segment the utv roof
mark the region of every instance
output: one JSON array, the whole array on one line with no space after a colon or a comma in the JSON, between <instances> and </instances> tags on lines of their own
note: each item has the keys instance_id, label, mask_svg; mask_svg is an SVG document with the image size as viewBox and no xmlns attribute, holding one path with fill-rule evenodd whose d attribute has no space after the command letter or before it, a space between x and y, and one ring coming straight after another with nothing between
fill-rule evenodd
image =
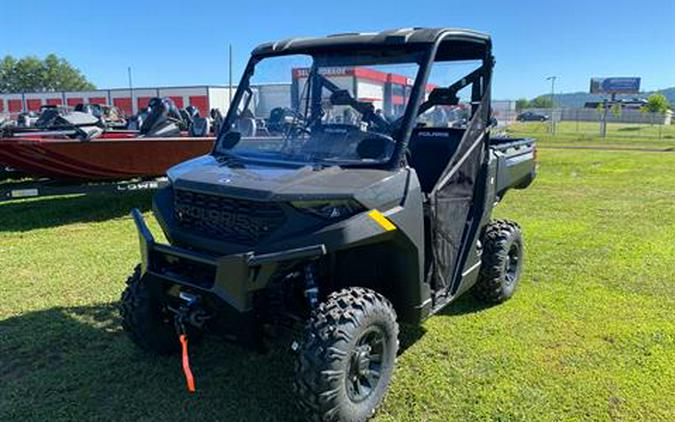
<instances>
[{"instance_id":1,"label":"utv roof","mask_svg":"<svg viewBox=\"0 0 675 422\"><path fill-rule=\"evenodd\" d=\"M450 28L404 28L372 33L346 33L330 35L325 37L303 38L292 38L274 42L264 43L255 48L252 54L256 56L262 56L288 54L308 54L324 50L331 50L404 46L420 46L425 44L430 46L438 40L442 40L444 44L452 44L452 49L456 52L448 55L448 59L482 58L491 48L491 40L488 34L466 29Z\"/></svg>"}]
</instances>

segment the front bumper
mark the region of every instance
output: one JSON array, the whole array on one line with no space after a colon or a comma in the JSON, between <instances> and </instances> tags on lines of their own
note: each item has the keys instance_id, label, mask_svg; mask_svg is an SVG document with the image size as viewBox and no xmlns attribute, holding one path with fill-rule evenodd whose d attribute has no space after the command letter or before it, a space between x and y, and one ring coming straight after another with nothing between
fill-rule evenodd
<instances>
[{"instance_id":1,"label":"front bumper","mask_svg":"<svg viewBox=\"0 0 675 422\"><path fill-rule=\"evenodd\" d=\"M239 312L251 311L251 293L264 288L269 280L275 273L279 264L288 261L318 258L326 254L328 250L324 244L317 244L270 253L258 254L250 252L221 256L210 255L156 242L139 210L135 208L131 213L138 231L140 245L142 277L147 276L203 293L213 295L226 303Z\"/></svg>"}]
</instances>

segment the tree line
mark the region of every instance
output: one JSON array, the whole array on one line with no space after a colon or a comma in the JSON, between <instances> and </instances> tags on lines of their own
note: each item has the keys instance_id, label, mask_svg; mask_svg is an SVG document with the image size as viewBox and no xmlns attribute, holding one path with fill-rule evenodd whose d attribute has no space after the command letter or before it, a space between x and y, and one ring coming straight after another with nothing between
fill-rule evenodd
<instances>
[{"instance_id":1,"label":"tree line","mask_svg":"<svg viewBox=\"0 0 675 422\"><path fill-rule=\"evenodd\" d=\"M18 59L10 55L4 56L0 62L0 93L42 92L47 91L69 91L92 90L96 88L80 71L66 60L50 53L43 59L33 56L29 56Z\"/></svg>"},{"instance_id":2,"label":"tree line","mask_svg":"<svg viewBox=\"0 0 675 422\"><path fill-rule=\"evenodd\" d=\"M672 107L667 98L662 94L654 93L647 98L647 102L641 110L645 112L664 113L672 108ZM532 108L537 108L542 109L553 108L553 102L550 95L542 95L530 100L523 98L516 100L516 110L520 112L525 109Z\"/></svg>"}]
</instances>

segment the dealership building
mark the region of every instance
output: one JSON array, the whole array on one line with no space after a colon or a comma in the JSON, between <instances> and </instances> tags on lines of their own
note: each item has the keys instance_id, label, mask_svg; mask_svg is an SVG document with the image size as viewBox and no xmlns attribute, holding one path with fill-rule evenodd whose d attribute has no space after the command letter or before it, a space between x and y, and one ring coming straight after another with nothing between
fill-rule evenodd
<instances>
[{"instance_id":1,"label":"dealership building","mask_svg":"<svg viewBox=\"0 0 675 422\"><path fill-rule=\"evenodd\" d=\"M335 67L321 69L321 74L341 89L346 90L359 101L372 103L376 109L381 109L386 115L397 115L402 113L412 90L413 80L405 76L376 70L365 67ZM309 72L309 68L295 68L293 72L291 91L292 106L296 108L300 101L299 99L306 83ZM429 85L428 90L432 89L433 85Z\"/></svg>"},{"instance_id":2,"label":"dealership building","mask_svg":"<svg viewBox=\"0 0 675 422\"><path fill-rule=\"evenodd\" d=\"M106 89L87 91L49 92L31 92L7 94L0 94L0 113L13 115L26 111L39 111L42 106L49 105L74 107L78 104L107 104L116 106L128 115L133 115L146 106L152 97L169 97L180 109L189 105L197 107L203 115L211 109L219 109L223 114L227 111L230 98L234 95L227 86L207 85L193 86L153 87ZM324 70L326 76L342 89L346 89L359 100L372 102L376 108L381 109L388 114L399 114L407 102L412 86L412 79L400 75L383 72L363 67L337 67ZM302 88L306 82L309 69L297 68L292 70L287 83L270 83L251 86L254 96L252 106L257 116L266 118L274 107L297 107Z\"/></svg>"},{"instance_id":3,"label":"dealership building","mask_svg":"<svg viewBox=\"0 0 675 422\"><path fill-rule=\"evenodd\" d=\"M0 94L0 115L9 115L13 117L24 111L39 111L42 106L48 105L73 107L79 104L106 104L116 106L126 114L131 116L146 107L153 97L168 97L180 108L191 106L197 107L204 116L212 109L217 109L224 113L228 111L230 98L234 96L235 86L230 93L228 86L210 85L196 85L194 86L177 86L101 89L86 91L48 92L33 92ZM381 109L385 115L400 115L405 107L412 91L413 80L406 76L364 67L335 67L321 69L322 74L340 88L348 91L356 100L372 103L375 109ZM294 68L290 73L287 83L267 83L250 86L253 96L250 106L255 115L262 118L268 117L272 109L279 107L290 107L295 109L300 103L309 72L308 68ZM496 115L515 108L515 103L506 101L494 103ZM426 88L427 95L436 86L429 83Z\"/></svg>"},{"instance_id":4,"label":"dealership building","mask_svg":"<svg viewBox=\"0 0 675 422\"><path fill-rule=\"evenodd\" d=\"M156 97L167 97L173 100L178 107L182 108L191 105L196 107L204 114L215 108L224 113L228 110L230 95L230 89L225 86L203 85L199 86L189 86L112 89L101 89L89 91L43 92L0 94L0 114L15 114L25 111L39 111L41 107L47 105L68 106L73 107L79 104L107 104L116 106L128 115L132 115L148 105L151 98ZM267 84L252 87L255 98L254 107L259 115L268 115L270 110L279 106L289 107L291 83L283 84Z\"/></svg>"}]
</instances>

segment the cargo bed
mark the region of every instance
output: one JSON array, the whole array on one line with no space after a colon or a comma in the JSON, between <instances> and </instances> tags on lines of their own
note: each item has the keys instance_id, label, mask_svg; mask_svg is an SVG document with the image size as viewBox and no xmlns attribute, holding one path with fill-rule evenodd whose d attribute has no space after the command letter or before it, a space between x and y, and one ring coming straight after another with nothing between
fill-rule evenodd
<instances>
[{"instance_id":1,"label":"cargo bed","mask_svg":"<svg viewBox=\"0 0 675 422\"><path fill-rule=\"evenodd\" d=\"M490 142L491 152L497 160L496 179L496 191L501 198L508 188L522 189L527 188L532 182L536 175L536 149L535 140L531 138L491 138Z\"/></svg>"}]
</instances>

